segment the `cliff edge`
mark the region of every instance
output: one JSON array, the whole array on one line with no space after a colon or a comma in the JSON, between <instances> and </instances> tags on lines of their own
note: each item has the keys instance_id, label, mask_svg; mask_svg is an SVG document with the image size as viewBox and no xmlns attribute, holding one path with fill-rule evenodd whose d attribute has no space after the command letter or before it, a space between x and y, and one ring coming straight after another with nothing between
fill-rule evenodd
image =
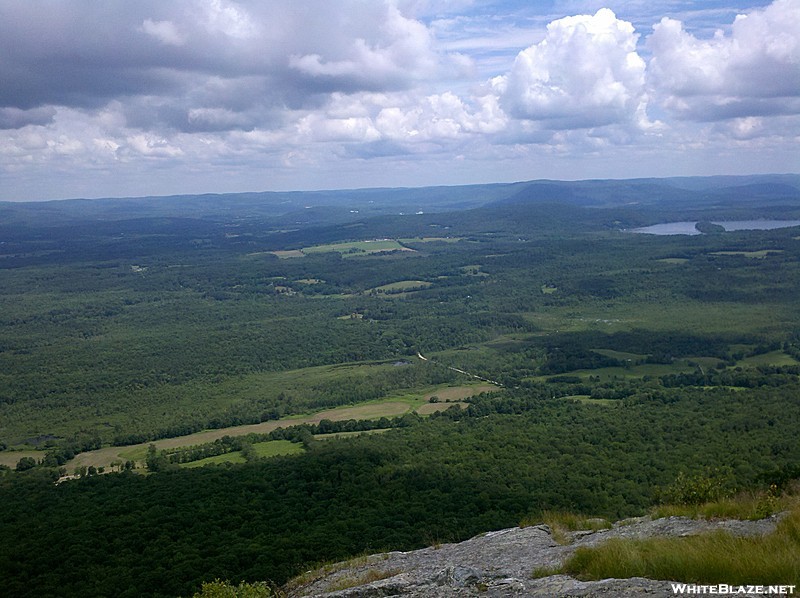
<instances>
[{"instance_id":1,"label":"cliff edge","mask_svg":"<svg viewBox=\"0 0 800 598\"><path fill-rule=\"evenodd\" d=\"M721 530L743 536L763 535L774 531L779 517L774 516L759 521L718 520L712 521L674 517L655 519L647 517L625 520L606 530L569 532L566 545L556 542L548 525L540 525L489 532L460 543L446 544L408 552L391 552L364 557L306 573L288 584L288 597L295 598L310 596L323 598L368 598L388 596L401 596L417 598L440 598L475 596L494 597L612 597L645 596L656 598L675 597L671 582L640 578L581 581L567 575L534 576L534 572L560 567L578 547L596 545L612 538L677 537Z\"/></svg>"}]
</instances>

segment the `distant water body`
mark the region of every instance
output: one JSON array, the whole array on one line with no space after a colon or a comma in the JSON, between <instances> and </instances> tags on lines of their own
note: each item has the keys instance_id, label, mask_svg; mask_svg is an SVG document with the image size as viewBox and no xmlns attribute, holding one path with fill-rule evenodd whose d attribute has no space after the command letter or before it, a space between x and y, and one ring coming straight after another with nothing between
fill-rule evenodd
<instances>
[{"instance_id":1,"label":"distant water body","mask_svg":"<svg viewBox=\"0 0 800 598\"><path fill-rule=\"evenodd\" d=\"M790 227L800 226L800 220L746 220L742 221L716 221L712 223L723 226L726 231L753 230L767 230ZM702 234L695 227L697 221L685 221L679 222L665 223L644 227L629 230L628 232L660 235L697 235Z\"/></svg>"}]
</instances>

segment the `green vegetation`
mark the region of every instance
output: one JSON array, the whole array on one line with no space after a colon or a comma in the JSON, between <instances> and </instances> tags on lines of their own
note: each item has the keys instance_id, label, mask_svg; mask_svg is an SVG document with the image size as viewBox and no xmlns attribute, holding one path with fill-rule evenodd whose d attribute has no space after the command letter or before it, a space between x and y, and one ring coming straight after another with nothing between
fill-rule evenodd
<instances>
[{"instance_id":1,"label":"green vegetation","mask_svg":"<svg viewBox=\"0 0 800 598\"><path fill-rule=\"evenodd\" d=\"M700 221L695 224L695 229L701 233L710 234L718 234L726 232L724 226L707 221Z\"/></svg>"},{"instance_id":2,"label":"green vegetation","mask_svg":"<svg viewBox=\"0 0 800 598\"><path fill-rule=\"evenodd\" d=\"M579 548L564 567L564 571L583 579L596 579L638 577L681 581L686 583L717 584L722 580L731 585L756 584L760 585L793 584L800 582L800 509L796 508L780 521L775 532L763 537L737 537L724 532L677 538L655 538L628 540L613 539L595 548Z\"/></svg>"},{"instance_id":3,"label":"green vegetation","mask_svg":"<svg viewBox=\"0 0 800 598\"><path fill-rule=\"evenodd\" d=\"M389 239L376 239L372 240L331 244L327 245L318 245L302 248L302 253L306 255L317 253L336 252L342 254L343 257L351 257L375 254L398 251L413 251L398 241Z\"/></svg>"},{"instance_id":4,"label":"green vegetation","mask_svg":"<svg viewBox=\"0 0 800 598\"><path fill-rule=\"evenodd\" d=\"M548 526L554 539L560 544L569 544L569 538L566 532L581 530L586 530L597 531L610 528L612 523L603 518L589 517L566 511L544 511L542 513L524 518L520 523L520 527L526 527L531 525L544 524Z\"/></svg>"},{"instance_id":5,"label":"green vegetation","mask_svg":"<svg viewBox=\"0 0 800 598\"><path fill-rule=\"evenodd\" d=\"M392 577L400 573L400 570L389 570L383 571L375 569L376 570L369 570L357 575L343 577L329 587L328 590L332 592L344 590L349 588L356 587Z\"/></svg>"},{"instance_id":6,"label":"green vegetation","mask_svg":"<svg viewBox=\"0 0 800 598\"><path fill-rule=\"evenodd\" d=\"M625 418L617 409L549 399L549 389L506 391L504 397L489 395L474 398L467 409L450 409L385 433L314 442L304 455L268 459L227 467L206 467L141 476L129 473L89 477L56 485L25 473L6 476L0 484L0 571L12 595L79 594L87 580L81 564L96 563L95 592L104 596L129 587L128 595L187 595L205 580L221 579L282 582L303 570L303 563L343 559L363 551L417 548L439 541L463 540L482 531L513 526L533 511L577 511L613 519L645 512L656 498L656 488L667 486L684 470L690 477L722 463L729 468L738 487L779 482L800 460L800 448L793 440L800 421L800 406L784 401L799 389L796 385L738 392L721 389L686 388L645 390L622 401Z\"/></svg>"},{"instance_id":7,"label":"green vegetation","mask_svg":"<svg viewBox=\"0 0 800 598\"><path fill-rule=\"evenodd\" d=\"M730 496L733 492L732 477L730 473L725 474L718 471L699 473L689 477L682 471L671 485L660 491L658 497L660 501L666 504L696 506L705 503L711 503Z\"/></svg>"},{"instance_id":8,"label":"green vegetation","mask_svg":"<svg viewBox=\"0 0 800 598\"><path fill-rule=\"evenodd\" d=\"M373 290L378 293L387 293L385 294L399 293L423 289L432 286L432 283L425 281L409 280L407 281L400 281L391 283L377 287Z\"/></svg>"},{"instance_id":9,"label":"green vegetation","mask_svg":"<svg viewBox=\"0 0 800 598\"><path fill-rule=\"evenodd\" d=\"M215 580L215 581L203 583L200 591L194 594L192 598L278 598L283 595L281 592L265 582L258 582L250 584L242 582L235 586L229 582L225 581Z\"/></svg>"},{"instance_id":10,"label":"green vegetation","mask_svg":"<svg viewBox=\"0 0 800 598\"><path fill-rule=\"evenodd\" d=\"M795 497L789 497L779 493L776 484L765 490L749 491L741 492L734 496L720 499L702 504L673 504L659 505L651 510L651 515L655 518L681 516L696 519L723 519L756 520L762 519L797 506L798 502Z\"/></svg>"},{"instance_id":11,"label":"green vegetation","mask_svg":"<svg viewBox=\"0 0 800 598\"><path fill-rule=\"evenodd\" d=\"M727 256L739 256L756 259L763 259L767 257L781 253L783 250L769 249L762 249L764 250L744 251L720 251L714 252L710 255Z\"/></svg>"},{"instance_id":12,"label":"green vegetation","mask_svg":"<svg viewBox=\"0 0 800 598\"><path fill-rule=\"evenodd\" d=\"M734 489L751 488L757 497L743 513L767 512L774 506L768 490L798 476L800 412L800 251L796 228L668 238L624 233L619 230L669 220L709 221L760 216L761 206L740 198L727 207L717 194L712 205L682 189L671 204L669 188L600 182L574 187L574 204L556 204L526 185L485 188L486 197L505 200L488 208L442 189L449 211L402 216L388 199L367 218L348 210L308 211L308 222L253 202L243 214L206 205L195 219L177 217L168 204L94 214L95 204L54 207L57 218L23 206L8 210L12 224L0 224L4 246L0 263L0 545L0 573L8 595L189 596L214 579L207 591L245 591L240 582L285 581L319 560L340 560L368 551L414 548L516 524L532 512L569 531L561 512L593 513L605 519L645 513L667 495L702 516L698 502L715 497L716 513L729 512ZM769 210L770 217L796 217L783 195ZM722 494L703 483L723 471ZM77 470L81 479L52 482Z\"/></svg>"},{"instance_id":13,"label":"green vegetation","mask_svg":"<svg viewBox=\"0 0 800 598\"><path fill-rule=\"evenodd\" d=\"M252 448L256 457L261 458L265 458L302 453L302 446L298 444L283 440L254 443Z\"/></svg>"},{"instance_id":14,"label":"green vegetation","mask_svg":"<svg viewBox=\"0 0 800 598\"><path fill-rule=\"evenodd\" d=\"M195 461L180 464L180 467L185 468L191 468L202 467L208 465L216 465L228 463L231 464L238 464L245 463L246 459L242 456L241 452L234 452L205 458Z\"/></svg>"}]
</instances>

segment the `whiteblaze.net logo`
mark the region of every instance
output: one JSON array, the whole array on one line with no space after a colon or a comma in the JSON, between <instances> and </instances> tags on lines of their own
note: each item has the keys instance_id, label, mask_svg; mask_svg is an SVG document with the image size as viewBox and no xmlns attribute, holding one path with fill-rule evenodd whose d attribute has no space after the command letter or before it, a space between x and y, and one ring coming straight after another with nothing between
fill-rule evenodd
<instances>
[{"instance_id":1,"label":"whiteblaze.net logo","mask_svg":"<svg viewBox=\"0 0 800 598\"><path fill-rule=\"evenodd\" d=\"M726 584L708 585L703 585L672 583L672 590L674 594L680 594L695 595L700 594L723 595L790 595L794 594L796 585L730 585Z\"/></svg>"}]
</instances>

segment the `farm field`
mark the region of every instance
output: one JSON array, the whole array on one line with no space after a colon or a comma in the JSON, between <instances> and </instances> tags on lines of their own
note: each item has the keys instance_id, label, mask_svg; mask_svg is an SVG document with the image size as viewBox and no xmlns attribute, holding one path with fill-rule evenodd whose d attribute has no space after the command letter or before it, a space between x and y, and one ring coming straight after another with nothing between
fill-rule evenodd
<instances>
[{"instance_id":1,"label":"farm field","mask_svg":"<svg viewBox=\"0 0 800 598\"><path fill-rule=\"evenodd\" d=\"M380 293L388 293L386 294L398 293L423 289L430 287L433 283L427 281L411 280L401 281L391 283L377 287L371 290Z\"/></svg>"},{"instance_id":2,"label":"farm field","mask_svg":"<svg viewBox=\"0 0 800 598\"><path fill-rule=\"evenodd\" d=\"M400 241L389 239L377 239L371 240L339 243L306 247L300 250L304 255L311 255L317 253L335 252L340 254L344 257L353 257L395 251L402 251L413 252L414 250L404 246Z\"/></svg>"},{"instance_id":3,"label":"farm field","mask_svg":"<svg viewBox=\"0 0 800 598\"><path fill-rule=\"evenodd\" d=\"M129 446L109 447L81 453L64 465L69 473L77 468L93 466L109 468L113 462L130 460L142 463L146 456L148 447L152 445L159 450L180 448L209 443L227 436L233 437L268 433L278 428L303 424L317 424L323 420L339 421L356 420L372 420L395 417L412 412L427 415L450 407L455 404L464 406L463 399L497 389L495 386L478 384L453 387L447 386L414 394L407 395L401 400L375 401L356 406L346 406L309 414L292 416L283 419L203 431L183 436L161 439ZM31 456L41 459L42 451L0 452L0 457L8 457L8 466L14 466L22 456ZM433 396L438 396L442 402L433 404L426 402Z\"/></svg>"},{"instance_id":4,"label":"farm field","mask_svg":"<svg viewBox=\"0 0 800 598\"><path fill-rule=\"evenodd\" d=\"M268 458L281 456L301 454L303 450L302 446L288 441L280 440L273 441L261 442L252 444L252 450L257 458ZM248 462L240 451L237 451L180 464L181 468L187 469L224 464L242 464Z\"/></svg>"},{"instance_id":5,"label":"farm field","mask_svg":"<svg viewBox=\"0 0 800 598\"><path fill-rule=\"evenodd\" d=\"M244 436L248 434L263 434L285 426L307 423L318 423L324 419L335 421L342 421L352 419L377 419L381 417L393 417L410 411L411 407L407 402L389 401L352 407L345 407L323 411L308 416L295 416L286 419L203 431L188 435L163 439L122 447L109 447L81 453L65 464L68 472L83 466L110 467L113 462L120 460L143 460L150 444L159 449L172 449L209 443L227 436Z\"/></svg>"}]
</instances>

